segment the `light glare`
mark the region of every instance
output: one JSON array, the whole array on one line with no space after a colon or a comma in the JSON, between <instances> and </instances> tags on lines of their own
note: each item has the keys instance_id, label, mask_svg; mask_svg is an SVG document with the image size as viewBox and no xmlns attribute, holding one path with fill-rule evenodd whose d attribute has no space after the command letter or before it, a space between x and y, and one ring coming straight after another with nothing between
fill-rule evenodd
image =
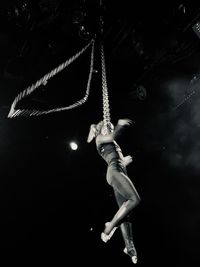
<instances>
[{"instance_id":1,"label":"light glare","mask_svg":"<svg viewBox=\"0 0 200 267\"><path fill-rule=\"evenodd\" d=\"M71 141L70 146L72 150L77 150L78 146L75 142L72 142Z\"/></svg>"}]
</instances>

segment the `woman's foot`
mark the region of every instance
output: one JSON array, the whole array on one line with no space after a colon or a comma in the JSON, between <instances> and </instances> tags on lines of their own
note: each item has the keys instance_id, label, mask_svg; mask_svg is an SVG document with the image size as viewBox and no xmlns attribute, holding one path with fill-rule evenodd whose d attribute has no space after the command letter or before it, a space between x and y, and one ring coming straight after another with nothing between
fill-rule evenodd
<instances>
[{"instance_id":1,"label":"woman's foot","mask_svg":"<svg viewBox=\"0 0 200 267\"><path fill-rule=\"evenodd\" d=\"M133 263L136 264L137 262L137 253L135 247L133 246L135 245L131 246L131 248L127 249L127 247L125 247L123 251L124 251L124 253L130 256Z\"/></svg>"},{"instance_id":2,"label":"woman's foot","mask_svg":"<svg viewBox=\"0 0 200 267\"><path fill-rule=\"evenodd\" d=\"M113 227L112 229L111 224L112 223L108 222L106 224L105 222L105 227L104 232L101 233L101 237L102 241L106 243L109 239L110 240L114 233L117 228L118 227ZM110 234L107 234L108 233Z\"/></svg>"}]
</instances>

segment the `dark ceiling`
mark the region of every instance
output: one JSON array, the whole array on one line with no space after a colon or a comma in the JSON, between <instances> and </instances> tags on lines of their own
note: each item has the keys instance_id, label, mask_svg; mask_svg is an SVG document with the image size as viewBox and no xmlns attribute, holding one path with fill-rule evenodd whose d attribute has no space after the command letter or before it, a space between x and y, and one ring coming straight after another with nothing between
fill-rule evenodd
<instances>
[{"instance_id":1,"label":"dark ceiling","mask_svg":"<svg viewBox=\"0 0 200 267\"><path fill-rule=\"evenodd\" d=\"M104 223L116 209L111 190L105 182L105 164L97 155L94 144L87 145L86 140L90 124L102 119L102 108L100 44L104 44L111 117L115 124L120 117L128 117L135 122L119 140L125 152L134 156L134 163L129 169L130 176L134 181L143 201L136 211L135 226L135 237L141 261L137 266L148 266L150 261L156 266L169 266L172 256L177 267L188 263L192 266L197 266L199 245L199 205L200 147L199 138L200 112L199 105L200 41L196 27L200 18L200 7L185 1L177 1L154 4L145 1L83 0L66 1L58 0L7 0L0 3L0 115L1 203L2 227L1 248L20 248L49 260L70 260L91 266L96 264L95 258L102 264L131 264L121 252L121 241L119 235L105 248L99 237ZM95 38L94 68L88 100L78 108L40 116L7 118L13 100L21 91L70 58L88 44L91 38ZM82 98L85 93L89 70L90 48L74 62L17 105L20 109L29 108L41 110L67 106ZM78 151L72 151L68 143L73 140L79 144Z\"/></svg>"},{"instance_id":2,"label":"dark ceiling","mask_svg":"<svg viewBox=\"0 0 200 267\"><path fill-rule=\"evenodd\" d=\"M121 103L130 108L135 117L140 117L142 113L149 116L153 116L159 112L169 111L169 107L177 106L184 100L186 88L182 89L182 93L175 103L170 103L170 98L169 88L163 88L165 83L180 77L184 79L189 83L198 73L199 40L192 27L199 19L199 8L183 2L176 1L170 4L149 4L142 1L136 4L126 0L123 4L112 1L22 1L6 1L1 9L1 66L2 88L7 88L1 91L1 102L3 106L8 108L17 94L28 86L34 83L44 75L74 55L89 42L91 38L95 38L95 53L94 70L91 87L91 95L87 104L92 103L101 105L99 97L101 92L100 42L103 40L106 60L108 86L113 109L118 108L119 98ZM21 103L22 108L27 107L47 109L69 105L84 96L89 69L89 50L72 64L53 78L46 87L42 86L39 90ZM113 112L117 117L121 115ZM56 94L55 87L59 89ZM93 94L97 96L93 100Z\"/></svg>"}]
</instances>

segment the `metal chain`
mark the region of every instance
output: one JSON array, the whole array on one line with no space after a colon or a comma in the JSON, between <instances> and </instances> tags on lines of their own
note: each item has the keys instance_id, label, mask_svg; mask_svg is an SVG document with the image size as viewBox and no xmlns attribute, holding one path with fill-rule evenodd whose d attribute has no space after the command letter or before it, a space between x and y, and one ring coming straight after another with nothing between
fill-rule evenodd
<instances>
[{"instance_id":1,"label":"metal chain","mask_svg":"<svg viewBox=\"0 0 200 267\"><path fill-rule=\"evenodd\" d=\"M111 124L110 110L109 101L108 91L106 75L106 68L105 63L104 48L102 43L101 48L101 57L102 75L102 88L103 106L103 122L105 127Z\"/></svg>"},{"instance_id":2,"label":"metal chain","mask_svg":"<svg viewBox=\"0 0 200 267\"><path fill-rule=\"evenodd\" d=\"M92 39L87 45L76 54L69 59L67 60L56 68L51 71L38 80L38 81L25 89L17 95L12 104L11 107L8 117L9 118L20 116L35 116L57 112L75 108L85 103L89 95L91 80L93 71L94 53L94 39ZM88 49L90 45L92 45L91 54L90 66L90 70L87 85L85 96L80 100L75 102L75 103L66 107L64 107L40 111L42 110L15 109L17 104L24 98L28 96L36 90L39 86L47 84L48 80L60 72L68 66L73 62L84 52Z\"/></svg>"}]
</instances>

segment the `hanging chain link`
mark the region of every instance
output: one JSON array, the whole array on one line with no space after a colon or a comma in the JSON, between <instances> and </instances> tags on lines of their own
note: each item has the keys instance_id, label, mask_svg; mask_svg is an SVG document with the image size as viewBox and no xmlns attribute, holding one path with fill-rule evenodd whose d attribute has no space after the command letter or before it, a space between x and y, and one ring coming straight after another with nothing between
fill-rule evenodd
<instances>
[{"instance_id":1,"label":"hanging chain link","mask_svg":"<svg viewBox=\"0 0 200 267\"><path fill-rule=\"evenodd\" d=\"M105 128L105 131L108 132L108 131L107 127L108 129L111 125L111 121L110 110L109 102L108 89L106 75L105 57L104 52L104 47L102 43L101 48L101 58L102 76L102 89L103 107L103 124Z\"/></svg>"},{"instance_id":2,"label":"hanging chain link","mask_svg":"<svg viewBox=\"0 0 200 267\"><path fill-rule=\"evenodd\" d=\"M12 104L11 107L8 117L9 118L20 116L35 116L57 112L75 108L85 103L89 95L90 87L92 76L93 71L94 53L94 39L92 39L89 43L76 54L69 59L67 60L56 68L51 71L38 80L38 81L25 89L17 95ZM47 84L48 80L60 72L77 59L84 52L85 52L90 45L92 45L91 54L90 66L90 70L88 79L86 92L84 97L80 100L75 102L75 103L66 107L64 107L40 111L42 110L15 109L17 104L24 98L28 96L36 90L39 86Z\"/></svg>"}]
</instances>

